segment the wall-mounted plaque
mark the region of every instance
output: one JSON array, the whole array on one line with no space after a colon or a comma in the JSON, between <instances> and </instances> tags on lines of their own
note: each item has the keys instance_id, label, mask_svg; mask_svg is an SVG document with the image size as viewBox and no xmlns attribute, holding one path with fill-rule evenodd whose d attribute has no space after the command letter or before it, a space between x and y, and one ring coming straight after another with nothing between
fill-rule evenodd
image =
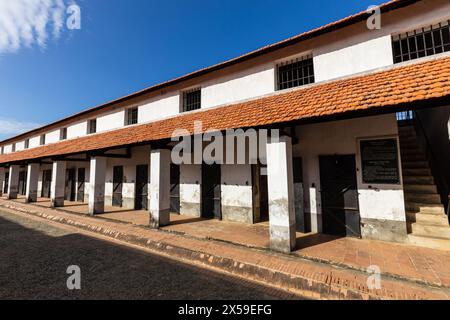
<instances>
[{"instance_id":1,"label":"wall-mounted plaque","mask_svg":"<svg viewBox=\"0 0 450 320\"><path fill-rule=\"evenodd\" d=\"M368 184L400 184L400 174L398 157L397 140L395 139L380 139L376 140L361 140L360 145L363 183Z\"/></svg>"}]
</instances>

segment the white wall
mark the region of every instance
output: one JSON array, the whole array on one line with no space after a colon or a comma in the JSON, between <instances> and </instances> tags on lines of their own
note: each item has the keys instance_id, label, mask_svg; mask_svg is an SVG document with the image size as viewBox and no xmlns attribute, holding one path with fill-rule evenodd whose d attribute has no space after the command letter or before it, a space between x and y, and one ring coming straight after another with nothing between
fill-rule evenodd
<instances>
[{"instance_id":1,"label":"white wall","mask_svg":"<svg viewBox=\"0 0 450 320\"><path fill-rule=\"evenodd\" d=\"M58 129L46 134L46 141L45 139L46 144L55 143L59 141L60 141L60 129Z\"/></svg>"},{"instance_id":2,"label":"white wall","mask_svg":"<svg viewBox=\"0 0 450 320\"><path fill-rule=\"evenodd\" d=\"M209 81L203 84L202 85L202 108L207 108L230 103L251 98L268 94L274 92L275 88L275 82L274 63L269 63L263 65L257 66L247 70L243 70L237 73Z\"/></svg>"},{"instance_id":3,"label":"white wall","mask_svg":"<svg viewBox=\"0 0 450 320\"><path fill-rule=\"evenodd\" d=\"M170 116L178 114L180 110L180 97L178 92L174 92L169 94L168 94L155 98L148 102L138 107L138 123L143 123L152 121Z\"/></svg>"},{"instance_id":4,"label":"white wall","mask_svg":"<svg viewBox=\"0 0 450 320\"><path fill-rule=\"evenodd\" d=\"M366 71L383 67L388 66L393 64L393 56L392 51L391 36L389 35L367 41L351 46L329 52L322 53L323 49L314 54L314 65L316 82L324 81Z\"/></svg>"},{"instance_id":5,"label":"white wall","mask_svg":"<svg viewBox=\"0 0 450 320\"><path fill-rule=\"evenodd\" d=\"M87 121L83 121L74 124L67 127L67 138L69 139L78 137L83 136L87 134Z\"/></svg>"},{"instance_id":6,"label":"white wall","mask_svg":"<svg viewBox=\"0 0 450 320\"><path fill-rule=\"evenodd\" d=\"M201 190L202 176L201 165L180 165L180 212L182 215L199 217L201 214Z\"/></svg>"},{"instance_id":7,"label":"white wall","mask_svg":"<svg viewBox=\"0 0 450 320\"><path fill-rule=\"evenodd\" d=\"M124 109L120 109L122 110L118 110L99 116L97 119L97 132L107 131L110 130L119 128L124 126L125 120L125 113Z\"/></svg>"},{"instance_id":8,"label":"white wall","mask_svg":"<svg viewBox=\"0 0 450 320\"><path fill-rule=\"evenodd\" d=\"M369 185L362 184L361 167L359 159L358 138L374 138L388 136L399 136L395 114L384 115L302 126L298 126L297 133L300 142L293 148L294 156L301 156L303 160L303 172L305 196L304 208L306 212L311 213L312 232L321 232L321 209L319 155L338 155L356 154L360 214L362 219L372 219L396 221L406 221L403 191L403 185L380 185L372 184L373 189L369 189Z\"/></svg>"}]
</instances>

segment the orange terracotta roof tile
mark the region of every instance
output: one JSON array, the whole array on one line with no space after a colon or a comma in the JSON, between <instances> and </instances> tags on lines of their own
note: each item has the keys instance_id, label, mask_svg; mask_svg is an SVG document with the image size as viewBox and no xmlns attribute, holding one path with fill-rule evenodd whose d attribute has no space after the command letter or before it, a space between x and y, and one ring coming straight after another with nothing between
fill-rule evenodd
<instances>
[{"instance_id":1,"label":"orange terracotta roof tile","mask_svg":"<svg viewBox=\"0 0 450 320\"><path fill-rule=\"evenodd\" d=\"M436 98L450 98L450 57L446 56L440 58L390 69L366 75L300 88L245 102L181 115L171 118L154 122L78 138L10 154L0 155L0 164L93 151L161 140L170 138L176 129L187 129L192 135L195 121L202 121L202 130L221 130L272 125L292 121L304 120L360 111L395 111L395 108L405 103L419 103Z\"/></svg>"}]
</instances>

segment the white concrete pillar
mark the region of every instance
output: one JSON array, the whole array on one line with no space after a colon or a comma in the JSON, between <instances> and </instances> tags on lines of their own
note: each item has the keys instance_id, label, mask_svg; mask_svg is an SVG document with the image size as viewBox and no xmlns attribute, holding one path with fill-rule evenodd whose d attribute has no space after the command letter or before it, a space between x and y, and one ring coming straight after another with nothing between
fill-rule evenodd
<instances>
[{"instance_id":1,"label":"white concrete pillar","mask_svg":"<svg viewBox=\"0 0 450 320\"><path fill-rule=\"evenodd\" d=\"M40 164L33 163L28 165L27 172L26 196L26 202L30 203L35 202L37 201L38 189L39 172L40 168Z\"/></svg>"},{"instance_id":2,"label":"white concrete pillar","mask_svg":"<svg viewBox=\"0 0 450 320\"><path fill-rule=\"evenodd\" d=\"M52 170L51 193L51 205L53 208L60 207L64 206L65 191L66 171L66 161L54 161Z\"/></svg>"},{"instance_id":3,"label":"white concrete pillar","mask_svg":"<svg viewBox=\"0 0 450 320\"><path fill-rule=\"evenodd\" d=\"M16 165L11 165L9 169L8 193L8 199L17 199L18 192L19 176L20 166Z\"/></svg>"},{"instance_id":4,"label":"white concrete pillar","mask_svg":"<svg viewBox=\"0 0 450 320\"><path fill-rule=\"evenodd\" d=\"M267 143L267 163L268 185L269 214L270 236L270 246L272 250L287 253L291 252L295 248L296 242L296 226L294 202L294 189L293 176L292 153L292 146L291 137L283 136Z\"/></svg>"},{"instance_id":5,"label":"white concrete pillar","mask_svg":"<svg viewBox=\"0 0 450 320\"><path fill-rule=\"evenodd\" d=\"M4 184L5 178L4 180L5 176L5 168L1 167L0 168L0 197L3 196Z\"/></svg>"},{"instance_id":6,"label":"white concrete pillar","mask_svg":"<svg viewBox=\"0 0 450 320\"><path fill-rule=\"evenodd\" d=\"M106 173L107 159L103 157L93 157L90 161L90 171L89 190L88 213L92 215L104 213L105 199L105 185Z\"/></svg>"},{"instance_id":7,"label":"white concrete pillar","mask_svg":"<svg viewBox=\"0 0 450 320\"><path fill-rule=\"evenodd\" d=\"M170 169L171 159L170 150L152 150L150 157L150 186L149 190L150 214L150 227L155 229L170 224Z\"/></svg>"}]
</instances>

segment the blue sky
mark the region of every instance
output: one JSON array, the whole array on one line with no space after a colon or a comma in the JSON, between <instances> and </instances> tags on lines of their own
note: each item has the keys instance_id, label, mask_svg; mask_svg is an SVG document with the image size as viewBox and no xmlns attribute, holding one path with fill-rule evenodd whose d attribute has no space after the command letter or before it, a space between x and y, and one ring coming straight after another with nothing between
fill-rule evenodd
<instances>
[{"instance_id":1,"label":"blue sky","mask_svg":"<svg viewBox=\"0 0 450 320\"><path fill-rule=\"evenodd\" d=\"M49 123L90 107L100 104L155 84L231 58L366 9L369 5L380 4L383 0L317 0L313 1L239 0L167 0L163 1L143 0L52 0L69 5L74 1L81 9L81 30L68 30L65 23L66 15L58 37L54 37L50 20L46 30L48 38L40 45L35 42L28 45L21 45L13 51L1 50L2 33L8 32L3 27L2 19L7 19L11 15L0 5L0 140L37 125ZM17 3L24 0L0 0L5 3ZM15 8L16 14L22 15L22 8Z\"/></svg>"}]
</instances>

